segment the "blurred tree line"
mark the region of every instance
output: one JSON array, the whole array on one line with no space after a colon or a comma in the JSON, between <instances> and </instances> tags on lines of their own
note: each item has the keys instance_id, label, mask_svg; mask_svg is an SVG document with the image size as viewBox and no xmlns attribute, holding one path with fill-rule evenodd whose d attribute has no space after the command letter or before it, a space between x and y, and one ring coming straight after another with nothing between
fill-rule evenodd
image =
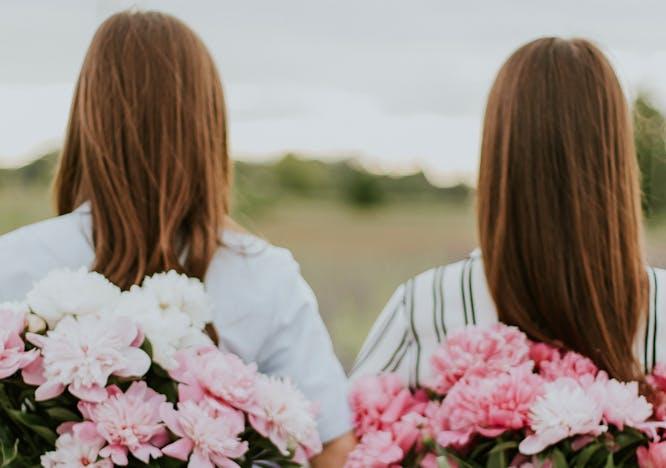
<instances>
[{"instance_id":1,"label":"blurred tree line","mask_svg":"<svg viewBox=\"0 0 666 468\"><path fill-rule=\"evenodd\" d=\"M366 170L354 161L326 162L302 158L289 153L278 161L269 163L251 163L239 161L235 163L234 198L236 212L248 214L266 208L279 201L290 198L304 198L342 200L356 207L369 207L397 201L438 200L462 203L469 199L473 191L469 186L462 184L446 187L439 187L432 185L422 172L402 176L379 175ZM643 207L648 217L666 216L666 119L663 114L646 95L641 95L634 101L633 112L637 155L640 168L643 197ZM9 185L46 189L51 179L58 154L54 151L20 168L0 170L0 188Z\"/></svg>"},{"instance_id":2,"label":"blurred tree line","mask_svg":"<svg viewBox=\"0 0 666 468\"><path fill-rule=\"evenodd\" d=\"M462 184L449 187L438 187L431 184L422 172L400 176L378 175L365 170L353 161L344 161L331 163L301 158L293 154L289 154L273 164L256 164L238 161L235 165L235 201L241 212L256 207L260 208L285 198L305 198L341 200L358 207L371 207L386 202L427 199L450 200L458 203L467 200L471 192L471 187Z\"/></svg>"},{"instance_id":3,"label":"blurred tree line","mask_svg":"<svg viewBox=\"0 0 666 468\"><path fill-rule=\"evenodd\" d=\"M662 216L666 215L666 121L663 114L652 104L647 96L643 95L638 97L634 103L633 114L636 148L641 174L642 197L643 209L648 217Z\"/></svg>"}]
</instances>

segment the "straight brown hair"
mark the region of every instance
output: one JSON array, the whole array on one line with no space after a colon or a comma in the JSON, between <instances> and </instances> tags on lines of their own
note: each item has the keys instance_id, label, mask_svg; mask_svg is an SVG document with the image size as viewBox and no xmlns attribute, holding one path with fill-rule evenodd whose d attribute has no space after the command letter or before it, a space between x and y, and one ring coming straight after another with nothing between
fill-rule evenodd
<instances>
[{"instance_id":1,"label":"straight brown hair","mask_svg":"<svg viewBox=\"0 0 666 468\"><path fill-rule=\"evenodd\" d=\"M642 243L639 178L628 107L619 82L611 66L600 50L588 41L579 39L542 38L526 44L515 52L501 68L489 96L485 115L478 186L478 216L479 234L488 284L502 321L519 327L534 339L550 342L584 354L615 378L629 380L643 377L635 356L634 344L647 309L647 274Z\"/></svg>"},{"instance_id":2,"label":"straight brown hair","mask_svg":"<svg viewBox=\"0 0 666 468\"><path fill-rule=\"evenodd\" d=\"M90 202L95 256L94 268L124 289L140 281L145 275L172 269L203 279L212 257L220 242L219 234L229 210L230 165L228 155L223 91L216 67L204 44L190 28L173 17L155 12L124 12L112 16L99 27L87 52L77 84L64 145L53 186L58 214L68 213L84 202Z\"/></svg>"}]
</instances>

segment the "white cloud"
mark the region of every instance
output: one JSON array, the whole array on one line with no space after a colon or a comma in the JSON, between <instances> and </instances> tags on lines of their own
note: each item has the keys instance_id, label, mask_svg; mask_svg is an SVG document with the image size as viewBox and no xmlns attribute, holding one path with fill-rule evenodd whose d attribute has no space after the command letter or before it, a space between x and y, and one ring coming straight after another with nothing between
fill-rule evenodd
<instances>
[{"instance_id":1,"label":"white cloud","mask_svg":"<svg viewBox=\"0 0 666 468\"><path fill-rule=\"evenodd\" d=\"M528 0L450 2L439 0L317 0L258 0L251 2L224 0L186 2L170 0L61 0L56 7L52 1L36 0L29 2L4 2L0 8L0 164L15 163L44 142L61 139L71 98L71 83L75 81L85 49L98 23L112 12L132 5L165 10L182 18L203 37L221 69L230 108L230 135L233 153L254 159L291 150L324 156L358 154L371 166L389 170L406 170L420 164L439 180L474 172L477 161L480 125L486 93L501 62L520 44L535 37L550 34L591 37L608 52L630 94L639 88L651 91L666 108L666 28L662 26L666 4L653 0L637 3L626 0L535 2Z\"/></svg>"}]
</instances>

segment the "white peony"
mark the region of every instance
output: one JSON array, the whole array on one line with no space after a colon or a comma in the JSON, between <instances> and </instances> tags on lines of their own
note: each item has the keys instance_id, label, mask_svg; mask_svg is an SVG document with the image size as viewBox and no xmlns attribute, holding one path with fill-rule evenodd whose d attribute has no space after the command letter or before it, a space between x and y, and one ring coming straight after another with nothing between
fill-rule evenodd
<instances>
[{"instance_id":1,"label":"white peony","mask_svg":"<svg viewBox=\"0 0 666 468\"><path fill-rule=\"evenodd\" d=\"M272 377L259 374L257 378L255 396L260 410L254 414L250 414L250 421L253 427L260 433L271 440L283 454L287 454L289 450L305 449L306 453L312 454L317 453L322 449L318 434L315 417L315 409L302 393L289 379Z\"/></svg>"},{"instance_id":2,"label":"white peony","mask_svg":"<svg viewBox=\"0 0 666 468\"><path fill-rule=\"evenodd\" d=\"M29 312L29 308L27 304L23 302L7 301L9 302L4 302L0 303L0 310L10 311L15 314L20 315L25 315L27 316Z\"/></svg>"},{"instance_id":3,"label":"white peony","mask_svg":"<svg viewBox=\"0 0 666 468\"><path fill-rule=\"evenodd\" d=\"M114 315L129 318L138 325L152 346L152 360L166 370L173 370L178 364L174 357L176 352L187 347L199 345L212 345L210 338L199 328L194 327L189 316L175 308L165 308L161 307L155 295L142 288L134 286L129 292L123 292L113 312Z\"/></svg>"},{"instance_id":4,"label":"white peony","mask_svg":"<svg viewBox=\"0 0 666 468\"><path fill-rule=\"evenodd\" d=\"M174 269L165 273L158 273L144 279L141 287L145 292L154 296L162 310L172 312L178 311L187 315L193 326L202 330L206 324L212 321L212 307L202 282L195 278L191 278L183 274L179 274Z\"/></svg>"},{"instance_id":5,"label":"white peony","mask_svg":"<svg viewBox=\"0 0 666 468\"><path fill-rule=\"evenodd\" d=\"M541 452L546 448L574 435L588 435L597 436L607 430L607 426L602 424L603 406L575 380L571 378L565 377L546 384L544 395L538 398L530 410L530 425L534 433L525 438L519 445L520 452L526 455L533 455Z\"/></svg>"},{"instance_id":6,"label":"white peony","mask_svg":"<svg viewBox=\"0 0 666 468\"><path fill-rule=\"evenodd\" d=\"M112 308L120 295L120 289L100 274L88 271L83 267L77 270L65 269L53 270L44 278L36 283L27 296L27 302L32 312L45 320L51 330L59 321L66 316L81 316L91 314L101 315Z\"/></svg>"}]
</instances>

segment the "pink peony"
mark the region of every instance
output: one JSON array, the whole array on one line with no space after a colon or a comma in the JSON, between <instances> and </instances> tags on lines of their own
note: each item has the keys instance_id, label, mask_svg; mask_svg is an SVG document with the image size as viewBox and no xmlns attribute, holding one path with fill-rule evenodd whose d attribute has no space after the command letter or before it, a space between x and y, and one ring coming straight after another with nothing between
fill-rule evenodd
<instances>
[{"instance_id":1,"label":"pink peony","mask_svg":"<svg viewBox=\"0 0 666 468\"><path fill-rule=\"evenodd\" d=\"M142 350L137 347L141 336L139 329L129 320L124 318L99 318L92 315L85 315L76 319L68 315L60 321L54 330L49 331L46 336L31 333L27 334L27 339L41 350L43 358L33 364L26 380L40 385L36 391L36 397L38 401L51 399L60 395L67 387L72 394L82 400L96 402L104 400L107 396L105 387L110 376L115 375L121 377L141 377L148 371L151 363L149 356ZM35 374L43 369L42 375Z\"/></svg>"},{"instance_id":2,"label":"pink peony","mask_svg":"<svg viewBox=\"0 0 666 468\"><path fill-rule=\"evenodd\" d=\"M179 365L168 374L175 380L183 384L181 391L189 395L187 399L198 401L204 397L209 398L212 404L228 405L241 410L252 413L259 411L255 393L255 385L257 378L256 366L253 364L247 365L238 357L230 353L224 353L212 346L198 347L179 351L174 355Z\"/></svg>"},{"instance_id":3,"label":"pink peony","mask_svg":"<svg viewBox=\"0 0 666 468\"><path fill-rule=\"evenodd\" d=\"M647 377L648 381L655 389L666 392L666 365L662 363L655 364L655 366L651 374Z\"/></svg>"},{"instance_id":4,"label":"pink peony","mask_svg":"<svg viewBox=\"0 0 666 468\"><path fill-rule=\"evenodd\" d=\"M159 458L162 454L159 448L165 445L168 441L168 434L160 419L160 406L166 402L166 397L147 387L146 382L133 382L124 394L116 385L107 387L108 398L102 402L98 403L80 402L78 406L81 413L85 418L95 423L98 432L109 444L101 450L100 455L111 458L114 464L124 466L128 464L127 453L131 452L134 457L147 464L150 458Z\"/></svg>"},{"instance_id":5,"label":"pink peony","mask_svg":"<svg viewBox=\"0 0 666 468\"><path fill-rule=\"evenodd\" d=\"M71 431L63 433L56 441L56 450L49 452L41 456L41 463L44 468L112 468L113 464L111 460L107 459L100 459L100 449L104 446L105 441L96 431L93 423L81 423L73 426Z\"/></svg>"},{"instance_id":6,"label":"pink peony","mask_svg":"<svg viewBox=\"0 0 666 468\"><path fill-rule=\"evenodd\" d=\"M434 372L432 388L440 394L446 394L453 385L464 377L475 376L485 376L491 373L506 371L529 360L529 342L525 334L516 328L498 323L488 327L475 326L466 328L451 334L447 339L432 355L431 362Z\"/></svg>"},{"instance_id":7,"label":"pink peony","mask_svg":"<svg viewBox=\"0 0 666 468\"><path fill-rule=\"evenodd\" d=\"M564 377L544 385L544 395L538 398L530 410L530 425L534 433L526 437L519 445L520 452L526 455L534 455L555 444L569 437L577 435L588 435L597 436L606 431L608 427L603 424L603 407L601 403L581 386L579 382L572 378Z\"/></svg>"},{"instance_id":8,"label":"pink peony","mask_svg":"<svg viewBox=\"0 0 666 468\"><path fill-rule=\"evenodd\" d=\"M385 429L390 424L398 420L409 408L412 402L412 395L398 375L389 373L376 376L371 375L360 378L355 384L349 396L350 405L354 414L354 423L356 435L360 437L369 432Z\"/></svg>"},{"instance_id":9,"label":"pink peony","mask_svg":"<svg viewBox=\"0 0 666 468\"><path fill-rule=\"evenodd\" d=\"M557 353L547 360L543 360L538 363L539 373L546 381L553 381L559 378L568 377L578 380L588 380L593 379L599 371L595 364L588 358L577 353L569 351L563 354Z\"/></svg>"},{"instance_id":10,"label":"pink peony","mask_svg":"<svg viewBox=\"0 0 666 468\"><path fill-rule=\"evenodd\" d=\"M4 309L0 304L0 322L3 326L0 330L0 379L6 378L12 375L20 369L24 368L33 362L38 356L38 350L25 351L25 344L21 338L27 324L25 311L15 308L5 307Z\"/></svg>"},{"instance_id":11,"label":"pink peony","mask_svg":"<svg viewBox=\"0 0 666 468\"><path fill-rule=\"evenodd\" d=\"M248 444L239 438L245 427L243 414L233 408L217 405L215 409L211 408L205 399L199 403L190 400L178 403L178 410L174 410L173 405L166 403L162 404L160 413L167 426L179 439L162 449L162 453L170 457L185 461L189 460L189 466L198 467L209 467L218 466L224 468L236 468L240 466L233 459L240 457L248 450Z\"/></svg>"},{"instance_id":12,"label":"pink peony","mask_svg":"<svg viewBox=\"0 0 666 468\"><path fill-rule=\"evenodd\" d=\"M466 445L474 434L480 434L487 437L496 437L508 430L518 430L528 426L530 409L543 390L543 380L532 372L531 363L526 363L508 372L483 378L473 377L458 382L449 392L439 408L435 407L432 422L432 431L438 443L445 447L461 447Z\"/></svg>"},{"instance_id":13,"label":"pink peony","mask_svg":"<svg viewBox=\"0 0 666 468\"><path fill-rule=\"evenodd\" d=\"M639 447L637 450L638 466L641 468L661 468L666 466L666 442L657 443L651 444L647 447Z\"/></svg>"},{"instance_id":14,"label":"pink peony","mask_svg":"<svg viewBox=\"0 0 666 468\"><path fill-rule=\"evenodd\" d=\"M402 416L400 420L392 424L390 429L398 446L406 453L415 447L420 448L423 437L423 431L428 422L424 415L417 411L412 411Z\"/></svg>"},{"instance_id":15,"label":"pink peony","mask_svg":"<svg viewBox=\"0 0 666 468\"><path fill-rule=\"evenodd\" d=\"M288 455L291 449L295 453L297 462L305 464L308 459L321 452L322 446L317 429L315 417L315 408L295 386L287 379L281 379L264 376L259 376L256 383L259 411L249 415L250 422L257 432L270 440L280 451L284 455Z\"/></svg>"},{"instance_id":16,"label":"pink peony","mask_svg":"<svg viewBox=\"0 0 666 468\"><path fill-rule=\"evenodd\" d=\"M404 454L393 438L391 432L380 431L365 433L360 443L350 454L345 464L345 468L399 468L401 462L404 456Z\"/></svg>"},{"instance_id":17,"label":"pink peony","mask_svg":"<svg viewBox=\"0 0 666 468\"><path fill-rule=\"evenodd\" d=\"M559 360L561 356L560 350L557 348L548 344L540 342L531 342L530 347L529 357L536 365L538 367L544 362Z\"/></svg>"}]
</instances>

